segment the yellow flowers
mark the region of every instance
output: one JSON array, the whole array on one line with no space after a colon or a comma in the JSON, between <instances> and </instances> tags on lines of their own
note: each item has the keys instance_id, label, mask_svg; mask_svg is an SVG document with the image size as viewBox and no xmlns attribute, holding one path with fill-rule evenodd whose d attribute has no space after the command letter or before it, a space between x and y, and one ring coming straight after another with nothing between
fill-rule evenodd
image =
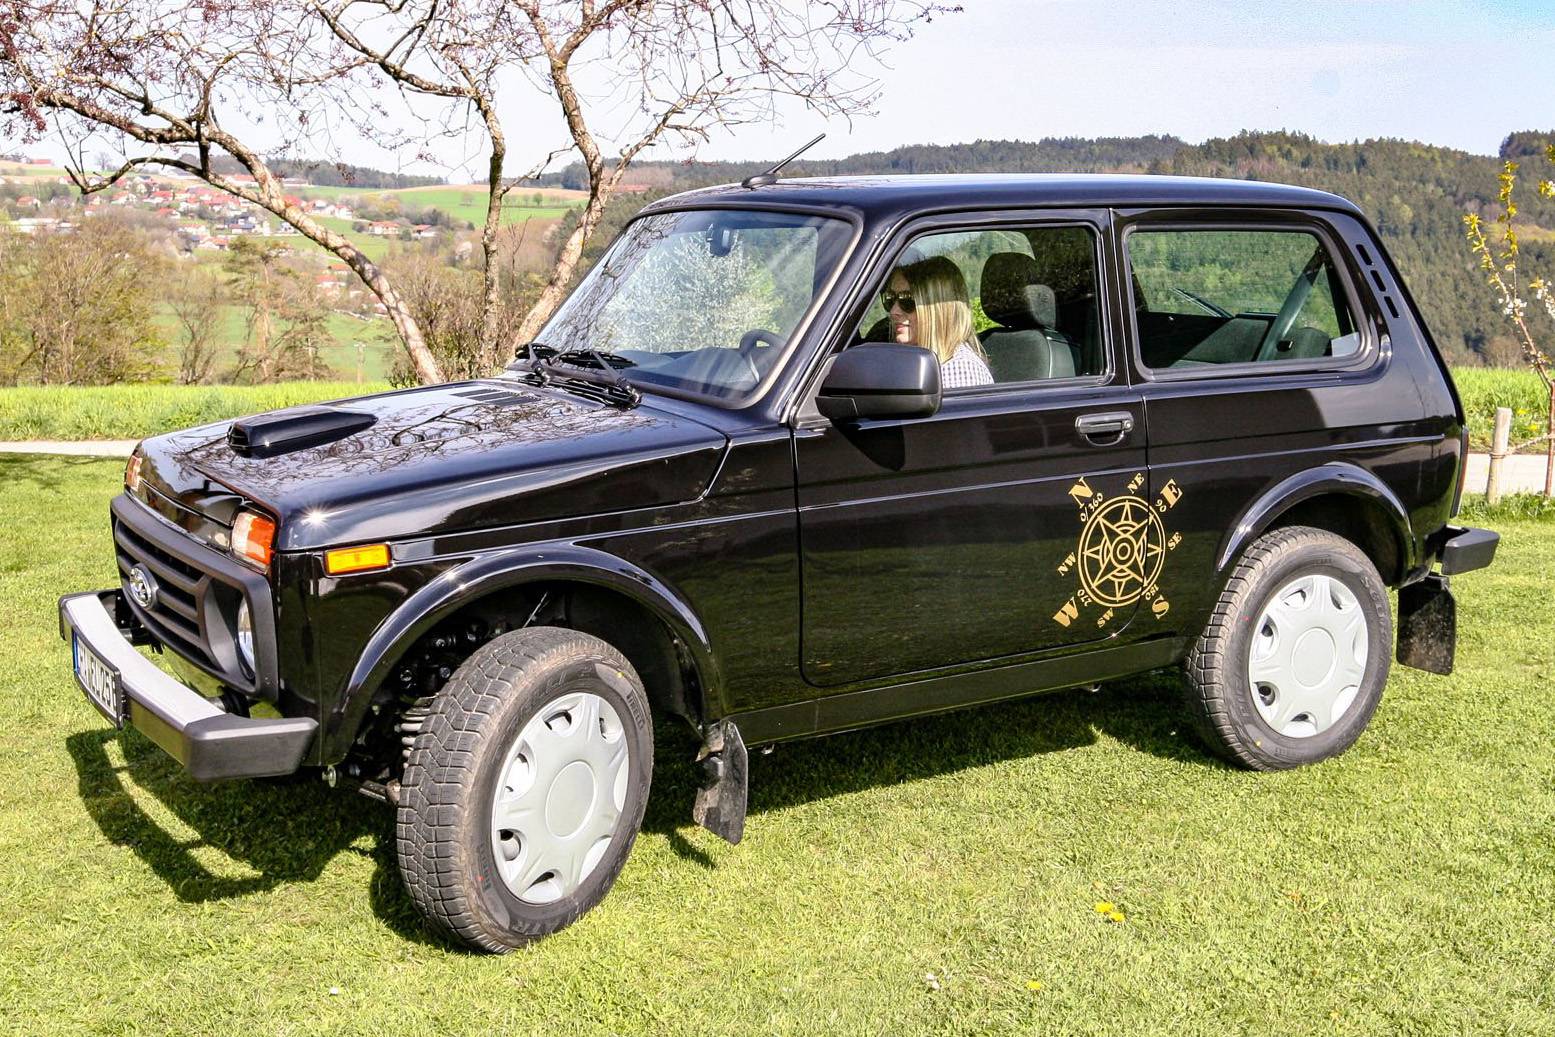
<instances>
[{"instance_id":1,"label":"yellow flowers","mask_svg":"<svg viewBox=\"0 0 1555 1037\"><path fill-rule=\"evenodd\" d=\"M1093 906L1094 911L1114 923L1122 923L1127 920L1125 914L1113 903L1109 901L1098 901Z\"/></svg>"},{"instance_id":2,"label":"yellow flowers","mask_svg":"<svg viewBox=\"0 0 1555 1037\"><path fill-rule=\"evenodd\" d=\"M1033 979L1028 979L1026 982L1027 991L1038 992L1043 989L1043 985L1040 981Z\"/></svg>"}]
</instances>

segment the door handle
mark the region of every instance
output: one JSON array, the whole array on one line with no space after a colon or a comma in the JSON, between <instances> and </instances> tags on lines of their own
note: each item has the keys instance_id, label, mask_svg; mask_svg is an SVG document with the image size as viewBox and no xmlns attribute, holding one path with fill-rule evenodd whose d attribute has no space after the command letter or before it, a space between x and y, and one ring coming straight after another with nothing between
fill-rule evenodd
<instances>
[{"instance_id":1,"label":"door handle","mask_svg":"<svg viewBox=\"0 0 1555 1037\"><path fill-rule=\"evenodd\" d=\"M1102 412L1079 415L1075 421L1076 432L1094 445L1113 445L1122 441L1134 429L1134 418L1131 412Z\"/></svg>"}]
</instances>

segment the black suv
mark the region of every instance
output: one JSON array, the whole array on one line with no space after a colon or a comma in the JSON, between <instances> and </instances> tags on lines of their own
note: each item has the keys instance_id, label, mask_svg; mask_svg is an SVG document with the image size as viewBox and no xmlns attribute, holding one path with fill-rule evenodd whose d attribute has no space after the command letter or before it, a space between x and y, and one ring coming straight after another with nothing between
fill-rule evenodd
<instances>
[{"instance_id":1,"label":"black suv","mask_svg":"<svg viewBox=\"0 0 1555 1037\"><path fill-rule=\"evenodd\" d=\"M1180 664L1190 711L1209 746L1247 768L1287 768L1327 758L1354 743L1378 704L1396 646L1387 588L1398 588L1398 661L1450 673L1457 628L1447 576L1490 564L1497 535L1453 525L1465 456L1464 414L1446 369L1379 238L1353 204L1329 194L1269 184L1147 177L1005 176L768 181L685 193L647 206L504 375L282 411L148 439L135 452L111 510L121 587L62 598L60 612L81 688L114 725L138 727L200 779L274 776L313 767L396 806L399 862L412 899L440 929L482 950L503 951L568 924L602 898L626 860L649 794L656 718L689 721L707 777L692 809L697 822L735 842L744 830L747 748ZM149 646L183 678L176 681L131 645Z\"/></svg>"}]
</instances>

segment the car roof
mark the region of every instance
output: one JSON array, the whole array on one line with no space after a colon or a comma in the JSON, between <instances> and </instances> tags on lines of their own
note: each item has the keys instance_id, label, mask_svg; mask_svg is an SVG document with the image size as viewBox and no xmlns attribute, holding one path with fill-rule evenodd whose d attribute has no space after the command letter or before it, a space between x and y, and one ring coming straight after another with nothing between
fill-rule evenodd
<instances>
[{"instance_id":1,"label":"car roof","mask_svg":"<svg viewBox=\"0 0 1555 1037\"><path fill-rule=\"evenodd\" d=\"M1031 174L955 174L859 176L783 179L753 189L730 183L676 194L647 206L645 211L734 202L750 205L775 204L809 207L845 207L876 217L932 210L1041 206L1086 207L1123 207L1163 205L1202 206L1270 206L1335 209L1359 215L1356 205L1335 194L1291 185L1223 178L1112 174Z\"/></svg>"}]
</instances>

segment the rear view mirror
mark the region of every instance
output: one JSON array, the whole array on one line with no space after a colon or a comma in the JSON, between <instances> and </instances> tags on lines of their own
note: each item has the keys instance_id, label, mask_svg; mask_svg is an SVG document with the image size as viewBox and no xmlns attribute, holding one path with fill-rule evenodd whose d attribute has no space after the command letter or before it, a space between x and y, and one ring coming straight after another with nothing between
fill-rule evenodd
<instances>
[{"instance_id":1,"label":"rear view mirror","mask_svg":"<svg viewBox=\"0 0 1555 1037\"><path fill-rule=\"evenodd\" d=\"M865 343L845 350L836 359L823 381L816 399L817 411L834 422L870 418L909 418L933 416L941 404L940 368L932 351L917 346L892 343Z\"/></svg>"}]
</instances>

